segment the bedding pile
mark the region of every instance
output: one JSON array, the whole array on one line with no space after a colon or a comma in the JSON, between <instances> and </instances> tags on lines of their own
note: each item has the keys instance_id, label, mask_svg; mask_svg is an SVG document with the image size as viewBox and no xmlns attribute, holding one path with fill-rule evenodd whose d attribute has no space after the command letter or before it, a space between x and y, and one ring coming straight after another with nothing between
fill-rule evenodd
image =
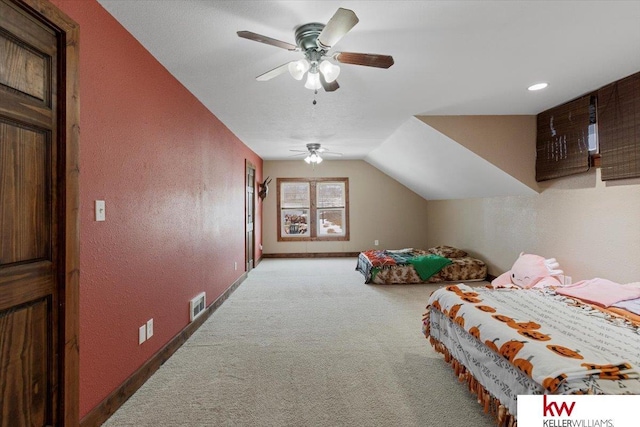
<instances>
[{"instance_id":1,"label":"bedding pile","mask_svg":"<svg viewBox=\"0 0 640 427\"><path fill-rule=\"evenodd\" d=\"M365 277L365 283L385 284L416 283L434 283L446 281L464 281L485 280L487 272L487 267L483 261L471 257L464 251L448 246L437 246L426 250L410 248L395 250L368 250L359 254L356 270L361 272Z\"/></svg>"},{"instance_id":2,"label":"bedding pile","mask_svg":"<svg viewBox=\"0 0 640 427\"><path fill-rule=\"evenodd\" d=\"M441 288L431 295L423 321L423 332L437 350L443 353L459 372L464 372L471 387L478 391L479 399L486 402L486 396L503 408L502 417L515 425L517 394L563 394L640 394L640 324L606 312L576 299L552 288L524 290L520 288L506 289L474 288L461 284ZM633 298L635 292L629 292L629 298Z\"/></svg>"}]
</instances>

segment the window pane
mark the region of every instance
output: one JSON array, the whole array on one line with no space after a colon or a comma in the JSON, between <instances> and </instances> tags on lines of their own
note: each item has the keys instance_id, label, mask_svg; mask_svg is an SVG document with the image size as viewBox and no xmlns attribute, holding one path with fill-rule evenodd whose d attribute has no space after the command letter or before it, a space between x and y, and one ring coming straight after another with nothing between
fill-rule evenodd
<instances>
[{"instance_id":1,"label":"window pane","mask_svg":"<svg viewBox=\"0 0 640 427\"><path fill-rule=\"evenodd\" d=\"M282 237L307 237L310 235L308 225L309 213L309 209L281 209L281 222L282 226L281 233Z\"/></svg>"},{"instance_id":2,"label":"window pane","mask_svg":"<svg viewBox=\"0 0 640 427\"><path fill-rule=\"evenodd\" d=\"M317 212L318 236L341 236L345 235L345 231L344 227L345 221L345 209L319 209Z\"/></svg>"},{"instance_id":3,"label":"window pane","mask_svg":"<svg viewBox=\"0 0 640 427\"><path fill-rule=\"evenodd\" d=\"M335 207L345 207L345 187L344 182L320 182L317 186L317 204L318 208Z\"/></svg>"},{"instance_id":4,"label":"window pane","mask_svg":"<svg viewBox=\"0 0 640 427\"><path fill-rule=\"evenodd\" d=\"M281 184L280 195L281 193L281 209L290 208L307 208L310 206L309 199L310 199L309 192L309 183L303 182L287 182Z\"/></svg>"}]
</instances>

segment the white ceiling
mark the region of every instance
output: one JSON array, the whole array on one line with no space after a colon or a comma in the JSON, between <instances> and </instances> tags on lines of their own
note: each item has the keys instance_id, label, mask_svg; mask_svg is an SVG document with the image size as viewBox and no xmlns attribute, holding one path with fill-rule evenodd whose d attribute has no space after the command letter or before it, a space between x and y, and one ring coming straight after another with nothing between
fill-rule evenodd
<instances>
[{"instance_id":1,"label":"white ceiling","mask_svg":"<svg viewBox=\"0 0 640 427\"><path fill-rule=\"evenodd\" d=\"M342 158L367 160L411 188L402 165L373 161L376 149L391 143L413 115L533 115L640 70L640 1L341 1L98 0L135 38L240 139L265 160L290 159L292 149L304 149L307 142L318 142L328 149L345 154ZM247 30L294 44L294 28L307 22L327 22L339 7L352 9L361 21L330 50L392 55L396 63L388 69L341 64L340 89L333 93L317 92L317 106L312 104L315 95L287 73L266 82L256 82L255 77L286 62L301 58L302 54L237 37L236 31ZM542 92L527 92L528 85L545 80L551 85ZM427 198L448 198L444 195L413 190ZM449 170L468 166L462 164L446 165ZM429 130L414 139L429 138ZM478 181L478 176L469 175L468 182Z\"/></svg>"}]
</instances>

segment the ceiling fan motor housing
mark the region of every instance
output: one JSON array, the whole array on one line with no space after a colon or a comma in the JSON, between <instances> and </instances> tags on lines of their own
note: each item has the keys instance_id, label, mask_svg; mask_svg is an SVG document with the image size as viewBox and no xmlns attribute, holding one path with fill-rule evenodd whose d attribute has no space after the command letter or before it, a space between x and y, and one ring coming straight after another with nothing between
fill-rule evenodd
<instances>
[{"instance_id":1,"label":"ceiling fan motor housing","mask_svg":"<svg viewBox=\"0 0 640 427\"><path fill-rule=\"evenodd\" d=\"M325 25L321 23L309 23L300 26L296 29L295 33L296 43L304 52L315 51L319 49L317 42L317 39L322 31L324 29Z\"/></svg>"},{"instance_id":2,"label":"ceiling fan motor housing","mask_svg":"<svg viewBox=\"0 0 640 427\"><path fill-rule=\"evenodd\" d=\"M321 149L321 144L319 143L310 143L306 144L307 149L312 153L316 152Z\"/></svg>"}]
</instances>

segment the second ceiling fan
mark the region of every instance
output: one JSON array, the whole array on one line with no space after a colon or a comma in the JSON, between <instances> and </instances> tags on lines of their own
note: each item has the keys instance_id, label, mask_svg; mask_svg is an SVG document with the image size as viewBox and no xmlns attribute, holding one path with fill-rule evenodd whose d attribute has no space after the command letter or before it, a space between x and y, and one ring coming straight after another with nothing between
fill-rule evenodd
<instances>
[{"instance_id":1,"label":"second ceiling fan","mask_svg":"<svg viewBox=\"0 0 640 427\"><path fill-rule=\"evenodd\" d=\"M342 156L342 153L334 152L322 147L320 143L307 143L306 146L307 150L299 150L293 149L289 151L301 153L292 155L291 157L305 156L304 161L308 164L320 164L323 160L322 156L335 156L339 157Z\"/></svg>"},{"instance_id":2,"label":"second ceiling fan","mask_svg":"<svg viewBox=\"0 0 640 427\"><path fill-rule=\"evenodd\" d=\"M306 88L316 90L323 88L326 92L336 91L340 87L336 80L340 72L340 68L328 59L332 59L340 63L367 66L381 68L388 68L395 63L392 56L349 52L335 52L329 55L329 50L359 22L358 18L352 10L339 8L326 25L319 23L310 23L302 25L296 28L295 35L296 45L248 31L237 31L238 36L244 38L289 50L304 53L304 58L288 62L260 75L256 79L260 81L267 81L287 71L297 80L301 80L307 73Z\"/></svg>"}]
</instances>

